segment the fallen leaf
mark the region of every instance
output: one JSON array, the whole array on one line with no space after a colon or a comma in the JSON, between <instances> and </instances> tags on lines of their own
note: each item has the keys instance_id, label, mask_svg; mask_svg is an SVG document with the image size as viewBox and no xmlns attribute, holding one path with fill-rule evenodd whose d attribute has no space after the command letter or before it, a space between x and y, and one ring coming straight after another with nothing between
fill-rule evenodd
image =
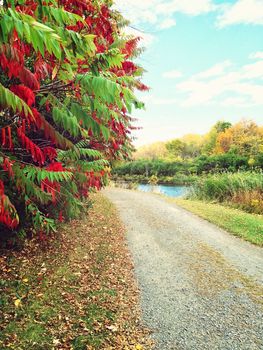
<instances>
[{"instance_id":1,"label":"fallen leaf","mask_svg":"<svg viewBox=\"0 0 263 350\"><path fill-rule=\"evenodd\" d=\"M16 308L17 306L17 308L21 306L21 300L19 299L16 299L14 302Z\"/></svg>"},{"instance_id":2,"label":"fallen leaf","mask_svg":"<svg viewBox=\"0 0 263 350\"><path fill-rule=\"evenodd\" d=\"M118 330L116 326L112 325L108 326L106 326L107 329L113 331L111 332L116 332Z\"/></svg>"},{"instance_id":3,"label":"fallen leaf","mask_svg":"<svg viewBox=\"0 0 263 350\"><path fill-rule=\"evenodd\" d=\"M143 350L143 347L139 344L137 344L135 348L137 350Z\"/></svg>"},{"instance_id":4,"label":"fallen leaf","mask_svg":"<svg viewBox=\"0 0 263 350\"><path fill-rule=\"evenodd\" d=\"M53 339L53 344L55 345L59 345L60 343L59 339Z\"/></svg>"}]
</instances>

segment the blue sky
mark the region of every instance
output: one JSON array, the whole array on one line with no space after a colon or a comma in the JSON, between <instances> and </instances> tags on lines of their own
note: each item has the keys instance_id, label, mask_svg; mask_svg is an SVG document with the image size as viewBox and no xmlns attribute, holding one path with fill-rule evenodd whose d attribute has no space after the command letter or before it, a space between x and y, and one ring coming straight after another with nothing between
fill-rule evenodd
<instances>
[{"instance_id":1,"label":"blue sky","mask_svg":"<svg viewBox=\"0 0 263 350\"><path fill-rule=\"evenodd\" d=\"M140 96L146 103L146 111L135 111L134 116L139 119L138 124L144 128L136 133L137 139L134 143L138 146L161 140L166 140L182 136L189 133L206 133L217 120L224 120L235 122L243 118L255 120L258 124L263 124L263 0L135 0L116 0L117 8L131 21L131 27L127 31L143 37L142 43L146 50L138 62L147 70L143 81L151 87L151 91Z\"/></svg>"}]
</instances>

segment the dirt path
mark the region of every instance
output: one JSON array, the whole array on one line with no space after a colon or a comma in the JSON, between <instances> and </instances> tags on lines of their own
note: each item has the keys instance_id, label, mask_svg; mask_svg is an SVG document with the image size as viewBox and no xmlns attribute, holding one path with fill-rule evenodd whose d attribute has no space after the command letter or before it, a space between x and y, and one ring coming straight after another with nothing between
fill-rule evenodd
<instances>
[{"instance_id":1,"label":"dirt path","mask_svg":"<svg viewBox=\"0 0 263 350\"><path fill-rule=\"evenodd\" d=\"M128 243L134 259L136 276L141 290L141 301L144 320L148 326L154 330L153 336L156 341L156 349L161 350L175 349L208 350L218 349L227 350L254 350L263 349L263 250L228 234L209 223L180 208L174 204L157 195L119 189L108 189L103 192L118 207L122 219L128 229L127 235Z\"/></svg>"}]
</instances>

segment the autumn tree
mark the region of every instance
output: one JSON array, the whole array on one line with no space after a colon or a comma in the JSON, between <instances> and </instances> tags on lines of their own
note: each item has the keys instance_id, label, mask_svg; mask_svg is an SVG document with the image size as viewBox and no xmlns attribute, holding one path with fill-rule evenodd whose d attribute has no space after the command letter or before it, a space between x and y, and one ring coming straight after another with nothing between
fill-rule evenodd
<instances>
[{"instance_id":1,"label":"autumn tree","mask_svg":"<svg viewBox=\"0 0 263 350\"><path fill-rule=\"evenodd\" d=\"M217 136L216 143L214 151L214 153L219 154L223 154L229 152L233 143L233 135L232 128L229 128L224 131L218 134Z\"/></svg>"},{"instance_id":2,"label":"autumn tree","mask_svg":"<svg viewBox=\"0 0 263 350\"><path fill-rule=\"evenodd\" d=\"M138 101L134 94L135 89L144 90L148 89L140 80L143 70L131 60L141 51L137 49L138 38L128 37L123 33L123 28L127 23L120 14L112 9L112 2L107 0L94 1L88 0L48 0L44 2L27 0L6 0L0 7L0 132L1 136L0 155L0 225L19 231L25 222L31 223L33 232L38 232L41 237L46 233L55 231L55 220L60 220L77 215L83 208L83 200L93 188L99 189L106 180L110 160L128 157L131 150L131 116L132 108L142 108L143 104Z\"/></svg>"},{"instance_id":3,"label":"autumn tree","mask_svg":"<svg viewBox=\"0 0 263 350\"><path fill-rule=\"evenodd\" d=\"M133 156L133 159L144 159L148 160L163 159L167 157L168 156L168 152L164 142L157 142L152 144L140 147L137 149Z\"/></svg>"},{"instance_id":4,"label":"autumn tree","mask_svg":"<svg viewBox=\"0 0 263 350\"><path fill-rule=\"evenodd\" d=\"M218 134L216 145L216 153L225 153L230 151L234 152L238 154L245 155L250 157L254 157L259 154L263 152L263 128L258 126L257 124L251 121L246 120L242 120L242 121L233 125L232 127L225 130Z\"/></svg>"},{"instance_id":5,"label":"autumn tree","mask_svg":"<svg viewBox=\"0 0 263 350\"><path fill-rule=\"evenodd\" d=\"M257 124L252 121L247 120L243 120L233 126L231 130L233 137L233 145L238 151L241 154L253 156L263 151L263 130Z\"/></svg>"},{"instance_id":6,"label":"autumn tree","mask_svg":"<svg viewBox=\"0 0 263 350\"><path fill-rule=\"evenodd\" d=\"M202 149L202 153L207 154L213 154L215 151L217 139L218 135L226 130L230 127L231 127L231 123L223 121L218 121L210 130L204 137L203 142Z\"/></svg>"}]
</instances>

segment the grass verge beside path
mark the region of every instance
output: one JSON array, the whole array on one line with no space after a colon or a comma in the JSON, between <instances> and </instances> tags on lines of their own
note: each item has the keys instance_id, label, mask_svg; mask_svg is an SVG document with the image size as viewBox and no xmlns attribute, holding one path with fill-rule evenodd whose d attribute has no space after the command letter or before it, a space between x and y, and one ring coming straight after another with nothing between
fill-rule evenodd
<instances>
[{"instance_id":1,"label":"grass verge beside path","mask_svg":"<svg viewBox=\"0 0 263 350\"><path fill-rule=\"evenodd\" d=\"M174 199L175 203L182 207L216 225L226 230L231 233L259 246L263 246L263 216L259 215L250 214L237 209L230 208L217 204L210 203L201 201L180 199Z\"/></svg>"},{"instance_id":2,"label":"grass verge beside path","mask_svg":"<svg viewBox=\"0 0 263 350\"><path fill-rule=\"evenodd\" d=\"M44 244L39 244L35 241L28 241L21 251L0 250L0 350L7 350L11 349L20 350L86 350L91 349L107 350L128 349L137 350L151 348L147 331L140 325L140 312L138 308L138 292L132 271L133 267L125 241L123 228L114 208L109 201L100 194L95 194L94 199L94 205L84 220L76 220L62 226L56 240Z\"/></svg>"}]
</instances>

